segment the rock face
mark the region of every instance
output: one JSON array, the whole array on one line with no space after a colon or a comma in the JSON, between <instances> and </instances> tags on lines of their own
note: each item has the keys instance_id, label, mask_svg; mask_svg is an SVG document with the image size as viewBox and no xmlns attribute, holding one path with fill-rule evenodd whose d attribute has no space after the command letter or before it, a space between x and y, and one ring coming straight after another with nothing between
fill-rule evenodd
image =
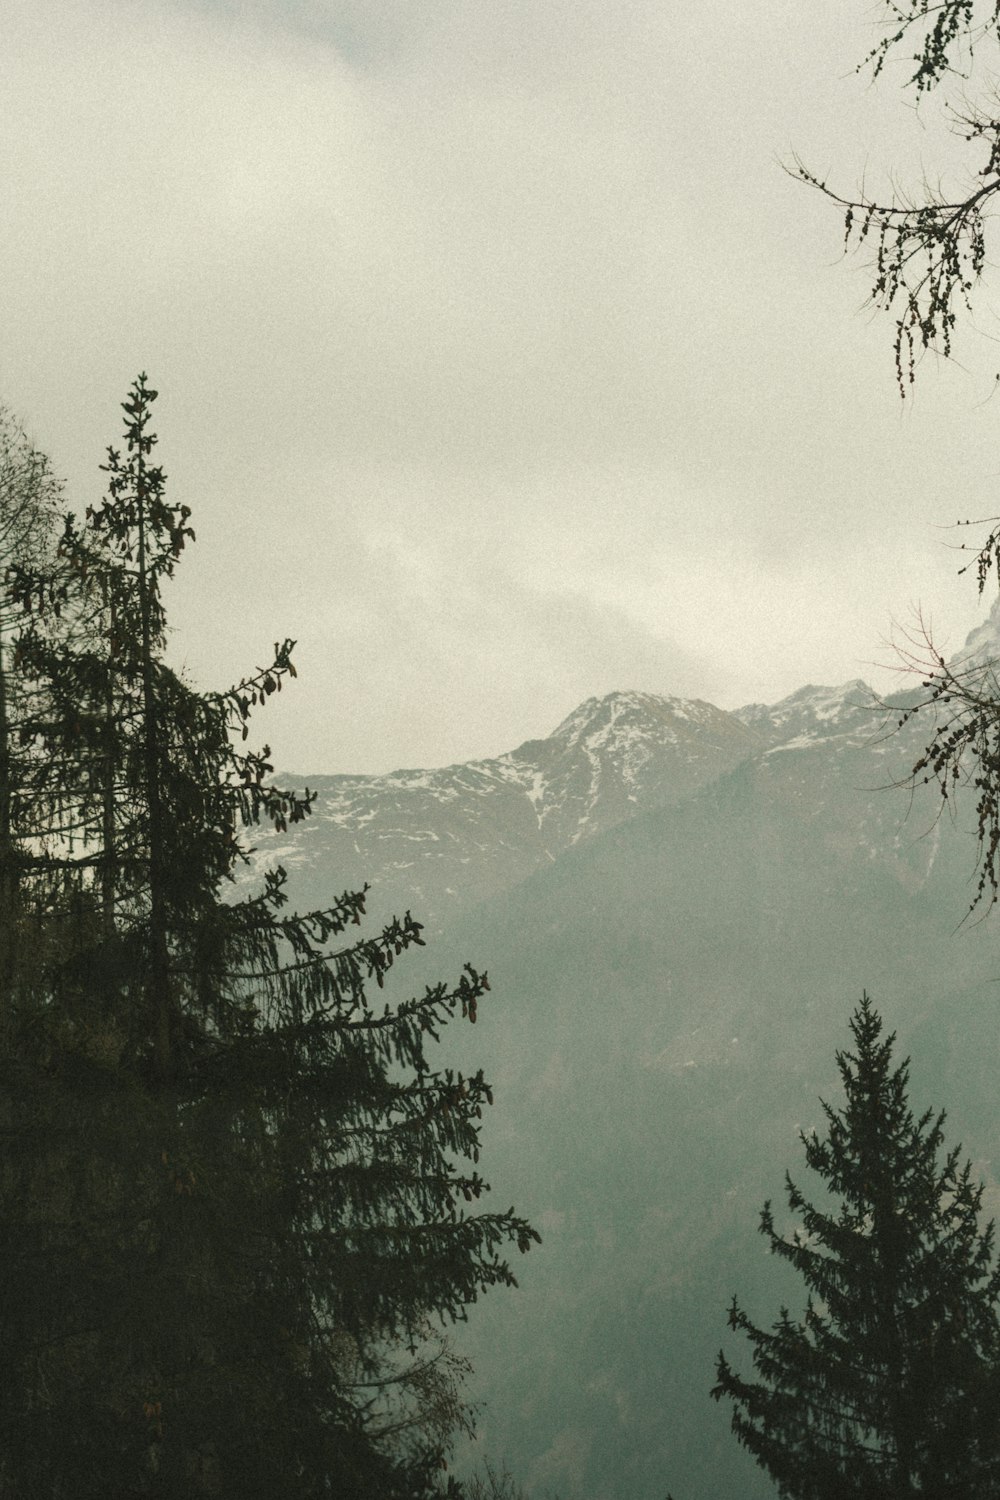
<instances>
[{"instance_id":1,"label":"rock face","mask_svg":"<svg viewBox=\"0 0 1000 1500\"><path fill-rule=\"evenodd\" d=\"M337 890L366 881L372 886L371 911L378 916L410 907L433 932L456 912L509 889L577 843L642 812L677 803L779 738L780 728L763 719L760 726L704 702L633 692L619 692L585 701L545 739L530 741L498 757L435 769L399 770L383 776L343 775L310 778L309 786L317 795L311 818L285 835L256 834L260 860L288 868L299 904L322 906L329 900L333 878ZM302 777L281 776L282 784L304 787Z\"/></svg>"}]
</instances>

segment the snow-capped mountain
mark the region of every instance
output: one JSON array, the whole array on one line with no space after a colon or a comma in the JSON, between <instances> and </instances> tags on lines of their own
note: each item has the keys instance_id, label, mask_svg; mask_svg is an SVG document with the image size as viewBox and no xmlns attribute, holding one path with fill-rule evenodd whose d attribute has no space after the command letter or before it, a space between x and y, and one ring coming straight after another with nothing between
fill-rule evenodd
<instances>
[{"instance_id":1,"label":"snow-capped mountain","mask_svg":"<svg viewBox=\"0 0 1000 1500\"><path fill-rule=\"evenodd\" d=\"M571 846L644 811L676 803L780 738L781 725L751 722L701 701L625 691L586 700L545 739L529 741L499 756L435 769L398 770L382 776L342 775L308 778L317 799L311 817L284 835L255 834L260 860L288 868L298 901L322 906L335 888L370 882L372 912L410 908L432 927L450 912L508 889ZM281 776L282 784L303 787L303 777Z\"/></svg>"},{"instance_id":2,"label":"snow-capped mountain","mask_svg":"<svg viewBox=\"0 0 1000 1500\"><path fill-rule=\"evenodd\" d=\"M736 717L767 740L769 745L800 746L842 734L868 736L881 724L884 714L870 687L860 678L836 687L805 686L774 705L750 704L736 711Z\"/></svg>"},{"instance_id":3,"label":"snow-capped mountain","mask_svg":"<svg viewBox=\"0 0 1000 1500\"><path fill-rule=\"evenodd\" d=\"M763 1321L802 1290L781 1280L755 1233L760 1206L802 1162L798 1128L822 1117L818 1098L836 1098L835 1049L845 1044L847 1014L867 988L913 1061L917 1107L944 1106L997 1204L1000 1143L995 1104L1000 1042L996 1021L995 921L956 930L970 903L975 847L961 819L943 818L936 785L900 792L934 729L929 715L885 714L864 682L806 687L779 702L726 712L706 703L628 691L586 700L547 737L489 759L432 770L309 779L318 796L313 816L280 837L258 839L262 859L288 866L296 905L319 905L349 884L372 883L371 915L410 908L436 938L389 977L402 996L459 972L465 960L488 969L494 989L476 1027L453 1026L442 1039L442 1063L487 1074L498 1101L484 1123L484 1161L497 1195L537 1224L545 1242L518 1268L519 1292L489 1297L461 1338L480 1376L482 1452L506 1459L534 1493L556 1492L568 1500L627 1500L672 1491L693 1500L767 1500L771 1488L728 1432L728 1417L708 1396L732 1292L740 1290Z\"/></svg>"},{"instance_id":4,"label":"snow-capped mountain","mask_svg":"<svg viewBox=\"0 0 1000 1500\"><path fill-rule=\"evenodd\" d=\"M799 1316L804 1291L759 1243L759 1207L802 1169L799 1129L823 1120L821 1099L837 1099L836 1049L845 1045L848 1012L867 989L912 1060L916 1107L943 1107L994 1195L998 1193L996 920L958 930L975 888L966 814L943 817L936 785L902 790L934 727L930 716L893 714L887 727L864 683L809 687L770 707L753 706L733 716L757 733L762 746L673 805L640 812L575 845L519 885L460 915L425 953L421 981L451 972L470 954L488 966L496 998L476 1033L447 1039L463 1066L482 1066L497 1088L497 1110L483 1151L499 1201L519 1203L545 1240L509 1303L490 1298L470 1331L469 1350L487 1407L483 1449L506 1454L529 1490L579 1500L627 1500L670 1492L697 1500L768 1500L773 1488L727 1431L729 1416L708 1398L719 1345L747 1373L749 1354L726 1329L726 1309L735 1290L765 1325L786 1304Z\"/></svg>"}]
</instances>

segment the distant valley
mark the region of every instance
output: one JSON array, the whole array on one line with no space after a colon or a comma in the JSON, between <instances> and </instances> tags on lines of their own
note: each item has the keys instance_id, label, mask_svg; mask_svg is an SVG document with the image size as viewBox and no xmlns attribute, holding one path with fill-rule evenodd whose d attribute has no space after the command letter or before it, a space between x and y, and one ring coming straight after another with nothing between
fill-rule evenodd
<instances>
[{"instance_id":1,"label":"distant valley","mask_svg":"<svg viewBox=\"0 0 1000 1500\"><path fill-rule=\"evenodd\" d=\"M900 788L927 738L920 719L894 734L862 682L805 688L779 703L726 712L702 702L625 691L585 702L548 737L486 760L435 770L309 778L318 795L313 818L284 835L260 836L258 860L286 865L296 905L318 905L346 886L370 881L374 917L409 907L434 939L393 976L401 992L454 974L467 958L490 971L493 993L475 1028L457 1023L442 1035L441 1066L482 1067L496 1085L496 1105L484 1123L483 1165L497 1208L513 1203L539 1226L544 1242L516 1267L522 1289L488 1297L457 1335L476 1363L483 1450L506 1462L539 1500L547 1492L571 1500L713 1500L762 1500L774 1490L730 1436L727 1415L708 1399L717 1348L749 1364L724 1322L734 1290L759 1322L800 1297L755 1232L764 1198L780 1199L785 1170L805 1178L797 1131L819 1118L818 1095L836 1095L835 1049L845 1044L848 1013L867 987L912 1059L915 1103L948 1107L950 1141L963 1140L997 1205L1000 1161L1000 960L997 919L959 926L971 898L974 845L966 829L943 816L934 787L915 797Z\"/></svg>"}]
</instances>

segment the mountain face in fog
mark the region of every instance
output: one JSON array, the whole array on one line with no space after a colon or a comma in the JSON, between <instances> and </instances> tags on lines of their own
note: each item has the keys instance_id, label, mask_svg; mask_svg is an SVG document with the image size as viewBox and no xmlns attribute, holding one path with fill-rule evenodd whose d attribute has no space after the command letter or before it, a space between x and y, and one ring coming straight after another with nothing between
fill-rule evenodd
<instances>
[{"instance_id":1,"label":"mountain face in fog","mask_svg":"<svg viewBox=\"0 0 1000 1500\"><path fill-rule=\"evenodd\" d=\"M756 1225L764 1199L780 1201L785 1169L807 1186L797 1129L822 1122L818 1097L837 1098L836 1048L846 1045L848 1016L866 987L912 1061L914 1107L947 1106L950 1140L963 1142L996 1210L998 1034L996 920L958 927L971 897L974 847L967 831L940 814L940 794L899 790L929 732L919 719L889 732L861 682L838 688L806 687L779 704L725 713L706 704L625 692L585 703L549 736L486 762L389 776L315 778L321 799L312 823L261 848L288 865L299 905L368 878L379 910L407 906L440 935L390 978L410 993L471 961L489 970L493 992L475 1027L451 1026L442 1038L442 1064L484 1069L496 1086L496 1106L484 1123L483 1164L499 1207L512 1203L541 1229L544 1243L517 1267L521 1290L485 1298L460 1340L477 1364L483 1447L537 1492L587 1500L758 1500L775 1493L728 1432L728 1415L708 1399L718 1347L746 1373L748 1354L726 1331L726 1309L734 1290L758 1325L773 1321L782 1302L800 1312L801 1287L768 1257Z\"/></svg>"},{"instance_id":2,"label":"mountain face in fog","mask_svg":"<svg viewBox=\"0 0 1000 1500\"><path fill-rule=\"evenodd\" d=\"M287 836L257 835L261 860L287 866L302 897L322 906L332 887L369 882L374 915L409 907L434 931L461 911L506 891L577 844L642 813L677 804L767 747L832 730L870 728L872 694L861 681L836 690L807 688L774 707L754 705L732 714L704 702L635 692L619 692L585 701L545 739L533 740L497 757L437 769L399 770L386 775L282 776L281 783L317 792L312 817Z\"/></svg>"}]
</instances>

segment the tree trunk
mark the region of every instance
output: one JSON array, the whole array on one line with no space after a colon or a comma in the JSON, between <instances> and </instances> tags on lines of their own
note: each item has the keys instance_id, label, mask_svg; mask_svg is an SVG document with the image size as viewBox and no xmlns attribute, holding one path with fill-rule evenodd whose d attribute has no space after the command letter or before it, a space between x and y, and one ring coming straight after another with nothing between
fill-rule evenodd
<instances>
[{"instance_id":1,"label":"tree trunk","mask_svg":"<svg viewBox=\"0 0 1000 1500\"><path fill-rule=\"evenodd\" d=\"M13 772L10 741L7 666L2 620L0 623L0 1019L6 1013L16 974L20 895L16 849L13 837Z\"/></svg>"},{"instance_id":2,"label":"tree trunk","mask_svg":"<svg viewBox=\"0 0 1000 1500\"><path fill-rule=\"evenodd\" d=\"M149 826L150 940L150 996L155 1070L159 1082L165 1085L170 1081L172 1066L170 1014L170 990L166 933L162 814L159 766L158 719L153 669L150 590L147 569L145 467L140 443L137 464L138 581L142 642L142 659L141 663L144 731L144 768Z\"/></svg>"}]
</instances>

